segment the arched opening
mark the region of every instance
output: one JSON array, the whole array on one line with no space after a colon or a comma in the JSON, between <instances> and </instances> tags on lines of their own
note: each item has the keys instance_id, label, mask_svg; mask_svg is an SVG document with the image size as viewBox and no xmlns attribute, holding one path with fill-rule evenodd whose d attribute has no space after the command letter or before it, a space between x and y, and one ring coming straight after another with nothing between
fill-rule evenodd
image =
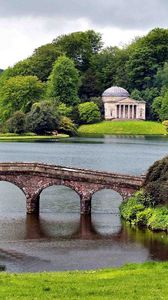
<instances>
[{"instance_id":1,"label":"arched opening","mask_svg":"<svg viewBox=\"0 0 168 300\"><path fill-rule=\"evenodd\" d=\"M114 191L110 189L103 189L93 194L92 200L92 222L95 229L99 234L108 235L116 233L121 229L121 223L119 211L119 207L123 200L121 195L117 192Z\"/></svg>"},{"instance_id":2,"label":"arched opening","mask_svg":"<svg viewBox=\"0 0 168 300\"><path fill-rule=\"evenodd\" d=\"M0 181L0 240L14 240L23 239L25 234L25 224L26 204L26 199L24 194L21 189L14 184L10 182L6 181Z\"/></svg>"},{"instance_id":3,"label":"arched opening","mask_svg":"<svg viewBox=\"0 0 168 300\"><path fill-rule=\"evenodd\" d=\"M40 219L41 227L46 236L51 237L67 237L72 235L76 231L79 226L80 206L80 197L75 191L68 187L64 186L56 185L48 187L43 190L40 195Z\"/></svg>"}]
</instances>

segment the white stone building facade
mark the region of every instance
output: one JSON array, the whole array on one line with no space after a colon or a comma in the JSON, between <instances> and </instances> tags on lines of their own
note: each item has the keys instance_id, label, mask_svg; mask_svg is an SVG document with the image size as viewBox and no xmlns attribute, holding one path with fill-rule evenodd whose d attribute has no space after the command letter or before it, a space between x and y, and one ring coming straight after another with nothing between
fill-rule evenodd
<instances>
[{"instance_id":1,"label":"white stone building facade","mask_svg":"<svg viewBox=\"0 0 168 300\"><path fill-rule=\"evenodd\" d=\"M111 87L104 91L102 95L102 100L104 104L105 118L106 120L119 119L132 119L145 120L146 118L146 105L145 101L138 101L130 98L129 92L120 87Z\"/></svg>"}]
</instances>

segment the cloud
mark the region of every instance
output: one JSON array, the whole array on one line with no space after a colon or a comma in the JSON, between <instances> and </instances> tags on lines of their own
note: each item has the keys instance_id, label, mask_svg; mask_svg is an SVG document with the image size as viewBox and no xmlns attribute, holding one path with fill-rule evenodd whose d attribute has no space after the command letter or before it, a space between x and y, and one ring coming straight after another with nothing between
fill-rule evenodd
<instances>
[{"instance_id":1,"label":"cloud","mask_svg":"<svg viewBox=\"0 0 168 300\"><path fill-rule=\"evenodd\" d=\"M75 0L26 0L27 1L19 0L0 0L0 17L21 17L25 16L40 17L46 18L47 22L52 22L58 18L64 19L65 22L69 20L86 19L93 25L107 27L116 27L124 29L145 29L158 26L164 27L168 25L167 13L168 9L168 1L166 0L117 0L87 0L83 1Z\"/></svg>"}]
</instances>

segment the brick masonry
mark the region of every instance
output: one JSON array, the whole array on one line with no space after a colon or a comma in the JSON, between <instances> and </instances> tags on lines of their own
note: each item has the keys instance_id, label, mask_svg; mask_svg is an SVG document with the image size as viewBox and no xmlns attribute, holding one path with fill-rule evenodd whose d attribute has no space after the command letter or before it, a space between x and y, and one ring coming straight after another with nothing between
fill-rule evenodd
<instances>
[{"instance_id":1,"label":"brick masonry","mask_svg":"<svg viewBox=\"0 0 168 300\"><path fill-rule=\"evenodd\" d=\"M86 215L91 213L91 203L92 195L96 192L103 189L111 189L119 193L124 200L129 197L142 186L145 178L144 176L136 176L128 175L89 170L72 168L59 166L36 163L0 163L0 181L7 181L14 184L22 190L26 197L27 214L39 214L40 193L46 188L53 185L64 185L74 190L80 196L80 213Z\"/></svg>"}]
</instances>

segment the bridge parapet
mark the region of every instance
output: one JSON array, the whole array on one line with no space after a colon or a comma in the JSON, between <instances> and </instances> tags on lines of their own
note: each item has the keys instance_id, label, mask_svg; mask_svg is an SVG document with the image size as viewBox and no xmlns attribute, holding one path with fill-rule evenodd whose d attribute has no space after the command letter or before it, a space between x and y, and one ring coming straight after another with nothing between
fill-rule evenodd
<instances>
[{"instance_id":1,"label":"bridge parapet","mask_svg":"<svg viewBox=\"0 0 168 300\"><path fill-rule=\"evenodd\" d=\"M123 198L124 199L128 197L142 186L145 178L145 176L135 176L131 175L97 171L89 170L67 167L43 164L41 163L16 163L0 163L0 180L8 181L15 184L23 191L26 196L27 202L27 213L39 213L39 197L43 189L52 185L64 185L69 187L76 191L80 197L81 201L81 214L89 214L91 211L91 198L94 193L102 189L111 189L120 193Z\"/></svg>"}]
</instances>

